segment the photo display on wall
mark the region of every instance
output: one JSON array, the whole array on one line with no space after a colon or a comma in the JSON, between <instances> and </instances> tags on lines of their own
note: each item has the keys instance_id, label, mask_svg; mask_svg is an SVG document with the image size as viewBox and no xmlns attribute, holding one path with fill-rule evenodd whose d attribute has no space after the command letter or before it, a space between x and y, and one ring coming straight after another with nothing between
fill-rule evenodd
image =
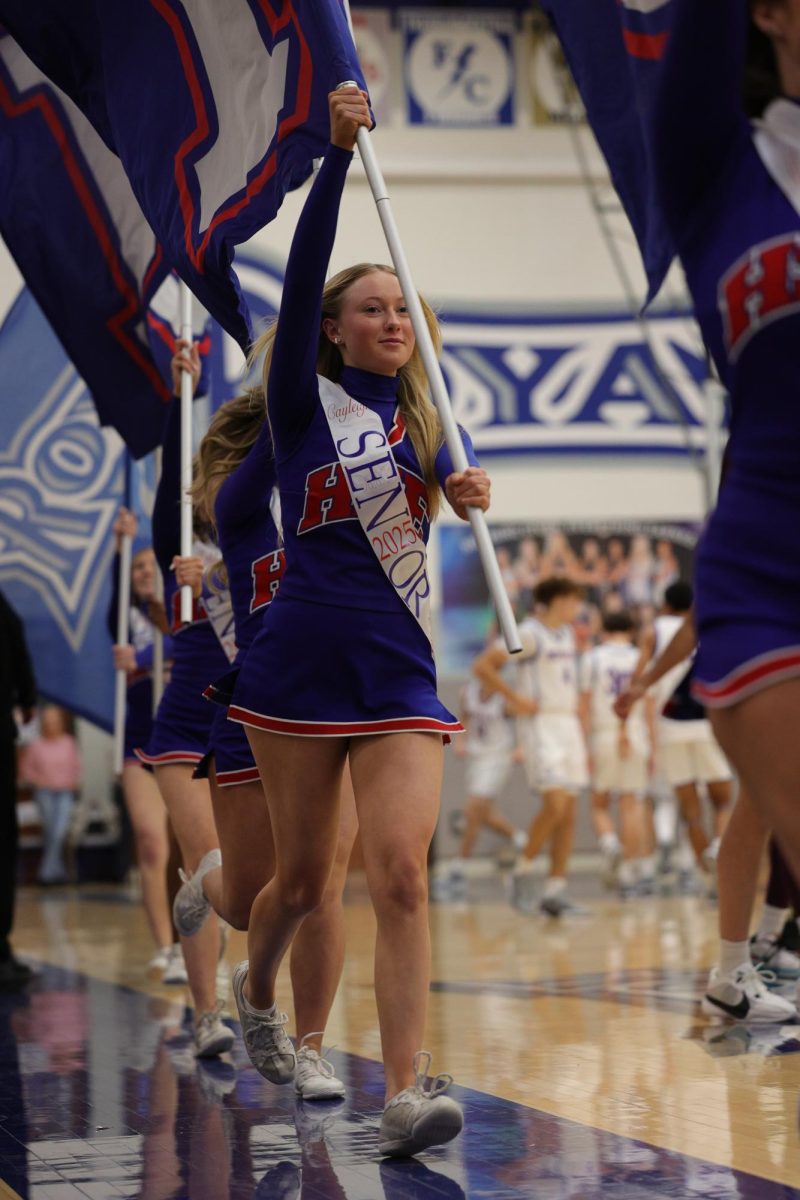
<instances>
[{"instance_id":1,"label":"photo display on wall","mask_svg":"<svg viewBox=\"0 0 800 1200\"><path fill-rule=\"evenodd\" d=\"M535 586L544 579L555 576L571 578L585 588L585 598L576 627L579 650L587 649L599 635L603 612L627 609L641 627L648 625L663 602L665 589L674 582L692 580L694 550L701 530L699 524L683 522L572 522L562 524L529 522L490 525L491 536L514 612L520 620L533 612ZM497 634L493 608L473 537L468 528L447 525L438 529L442 603L437 644L437 667L442 676L460 676L468 673L473 660Z\"/></svg>"}]
</instances>

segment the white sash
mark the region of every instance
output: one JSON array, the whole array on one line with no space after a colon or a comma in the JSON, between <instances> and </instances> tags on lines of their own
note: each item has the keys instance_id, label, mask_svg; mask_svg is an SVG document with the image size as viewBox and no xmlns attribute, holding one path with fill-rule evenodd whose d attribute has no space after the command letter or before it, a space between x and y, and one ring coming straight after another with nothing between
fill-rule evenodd
<instances>
[{"instance_id":1,"label":"white sash","mask_svg":"<svg viewBox=\"0 0 800 1200\"><path fill-rule=\"evenodd\" d=\"M800 105L784 99L779 99L772 102L766 110L762 119L754 123L754 144L765 167L796 211L800 214Z\"/></svg>"},{"instance_id":2,"label":"white sash","mask_svg":"<svg viewBox=\"0 0 800 1200\"><path fill-rule=\"evenodd\" d=\"M230 663L234 661L237 651L234 618L231 595L228 587L212 590L204 580L202 602L205 612L220 645ZM193 552L202 559L205 572L220 563L220 552L217 546L196 540L193 546Z\"/></svg>"},{"instance_id":3,"label":"white sash","mask_svg":"<svg viewBox=\"0 0 800 1200\"><path fill-rule=\"evenodd\" d=\"M390 584L431 641L430 592L425 543L414 528L405 492L394 456L379 415L347 395L343 388L324 377L318 376L320 399L359 521Z\"/></svg>"}]
</instances>

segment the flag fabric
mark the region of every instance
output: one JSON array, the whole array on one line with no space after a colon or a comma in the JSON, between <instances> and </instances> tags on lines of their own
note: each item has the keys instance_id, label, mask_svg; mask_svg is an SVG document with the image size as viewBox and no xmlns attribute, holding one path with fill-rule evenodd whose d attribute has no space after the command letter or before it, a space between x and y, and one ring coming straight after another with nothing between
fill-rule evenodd
<instances>
[{"instance_id":1,"label":"flag fabric","mask_svg":"<svg viewBox=\"0 0 800 1200\"><path fill-rule=\"evenodd\" d=\"M607 163L611 178L636 236L648 281L647 303L654 298L666 275L675 253L657 196L652 168L648 126L655 94L658 65L666 49L672 8L671 0L543 0L543 5L553 23L586 109L588 118Z\"/></svg>"},{"instance_id":2,"label":"flag fabric","mask_svg":"<svg viewBox=\"0 0 800 1200\"><path fill-rule=\"evenodd\" d=\"M108 730L113 712L113 667L106 620L114 546L111 531L123 490L122 445L115 431L100 428L93 400L28 289L23 289L0 329L0 378L4 394L0 428L0 588L23 620L39 689L44 696Z\"/></svg>"},{"instance_id":3,"label":"flag fabric","mask_svg":"<svg viewBox=\"0 0 800 1200\"><path fill-rule=\"evenodd\" d=\"M0 233L27 283L93 397L102 424L114 425L137 457L153 448L160 440L169 391L149 349L145 319L146 304L168 270L157 242L142 214L118 158L108 150L76 105L52 85L12 39L0 29Z\"/></svg>"},{"instance_id":4,"label":"flag fabric","mask_svg":"<svg viewBox=\"0 0 800 1200\"><path fill-rule=\"evenodd\" d=\"M59 80L120 157L142 209L172 265L208 311L247 350L252 336L248 310L232 267L235 248L273 219L287 191L302 184L329 142L328 92L347 79L365 86L340 0L231 0L223 7L201 0L82 0L65 14L63 0L0 0L0 17L45 74ZM79 67L64 68L63 57L73 52Z\"/></svg>"}]
</instances>

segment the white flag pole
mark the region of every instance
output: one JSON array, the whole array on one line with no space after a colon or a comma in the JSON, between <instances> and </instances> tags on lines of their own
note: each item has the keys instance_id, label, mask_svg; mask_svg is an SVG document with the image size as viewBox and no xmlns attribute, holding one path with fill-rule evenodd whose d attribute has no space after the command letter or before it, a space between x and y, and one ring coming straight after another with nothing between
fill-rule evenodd
<instances>
[{"instance_id":1,"label":"white flag pole","mask_svg":"<svg viewBox=\"0 0 800 1200\"><path fill-rule=\"evenodd\" d=\"M126 534L121 537L118 594L117 633L116 641L118 645L128 645L130 638L129 624L130 620L131 571L132 555L132 537ZM113 761L114 771L117 776L122 774L124 754L124 735L127 695L127 672L123 669L116 669L115 674L114 729L113 740Z\"/></svg>"},{"instance_id":2,"label":"white flag pole","mask_svg":"<svg viewBox=\"0 0 800 1200\"><path fill-rule=\"evenodd\" d=\"M153 626L153 672L152 695L152 711L155 716L164 688L164 647L162 630L157 626ZM163 604L164 596L164 584L160 569L156 569L154 595L156 600ZM155 473L155 491L157 491L162 471L162 450L160 446L154 451Z\"/></svg>"},{"instance_id":3,"label":"white flag pole","mask_svg":"<svg viewBox=\"0 0 800 1200\"><path fill-rule=\"evenodd\" d=\"M192 374L187 371L181 371L180 413L181 486L180 493L180 536L181 556L191 556L193 541L192 499L189 493L192 485L192 409L193 387ZM180 280L180 337L191 347L193 337L191 311L192 295L188 285ZM191 623L193 603L192 587L185 584L181 589L180 608L181 623Z\"/></svg>"},{"instance_id":4,"label":"white flag pole","mask_svg":"<svg viewBox=\"0 0 800 1200\"><path fill-rule=\"evenodd\" d=\"M357 145L378 212L391 256L402 290L431 389L431 394L439 415L445 439L455 470L463 473L469 466L459 430L452 411L443 375L410 271L394 218L388 193L367 129L363 126L358 130ZM516 621L503 581L484 513L480 509L468 508L468 515L479 553L483 570L496 611L499 624L509 653L517 653L522 649ZM340 83L339 88L360 86L353 80ZM349 6L345 5L349 21Z\"/></svg>"}]
</instances>

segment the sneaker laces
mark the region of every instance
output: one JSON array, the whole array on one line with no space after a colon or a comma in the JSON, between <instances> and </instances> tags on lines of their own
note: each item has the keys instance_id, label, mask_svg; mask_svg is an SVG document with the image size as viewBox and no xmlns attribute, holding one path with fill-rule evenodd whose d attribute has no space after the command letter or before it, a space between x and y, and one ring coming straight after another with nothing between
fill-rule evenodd
<instances>
[{"instance_id":1,"label":"sneaker laces","mask_svg":"<svg viewBox=\"0 0 800 1200\"><path fill-rule=\"evenodd\" d=\"M776 973L760 963L756 966L746 966L737 974L740 986L746 987L749 983L756 988L757 993L763 995L764 991L762 984L768 987L778 982Z\"/></svg>"},{"instance_id":2,"label":"sneaker laces","mask_svg":"<svg viewBox=\"0 0 800 1200\"><path fill-rule=\"evenodd\" d=\"M431 1100L438 1096L443 1096L452 1083L453 1078L443 1070L431 1080L431 1085L426 1093L425 1086L425 1080L434 1057L426 1050L417 1050L414 1056L414 1091L419 1093L427 1099Z\"/></svg>"},{"instance_id":3,"label":"sneaker laces","mask_svg":"<svg viewBox=\"0 0 800 1200\"><path fill-rule=\"evenodd\" d=\"M283 1027L288 1023L288 1014L278 1011L273 1017L267 1017L259 1015L256 1021L248 1027L244 1037L247 1047L255 1052L270 1053L280 1056L286 1052L276 1044L276 1029L283 1033Z\"/></svg>"},{"instance_id":4,"label":"sneaker laces","mask_svg":"<svg viewBox=\"0 0 800 1200\"><path fill-rule=\"evenodd\" d=\"M328 1078L335 1076L335 1069L331 1063L312 1047L306 1045L306 1041L310 1038L317 1037L322 1037L322 1031L316 1031L308 1034L303 1037L298 1048L298 1059L302 1054L305 1059L309 1060L319 1072L321 1074ZM328 1050L329 1054L336 1047L332 1046Z\"/></svg>"},{"instance_id":5,"label":"sneaker laces","mask_svg":"<svg viewBox=\"0 0 800 1200\"><path fill-rule=\"evenodd\" d=\"M198 1019L195 1026L199 1030L203 1027L209 1027L220 1019L224 1008L224 1003L219 1000L213 1009L203 1011Z\"/></svg>"}]
</instances>

